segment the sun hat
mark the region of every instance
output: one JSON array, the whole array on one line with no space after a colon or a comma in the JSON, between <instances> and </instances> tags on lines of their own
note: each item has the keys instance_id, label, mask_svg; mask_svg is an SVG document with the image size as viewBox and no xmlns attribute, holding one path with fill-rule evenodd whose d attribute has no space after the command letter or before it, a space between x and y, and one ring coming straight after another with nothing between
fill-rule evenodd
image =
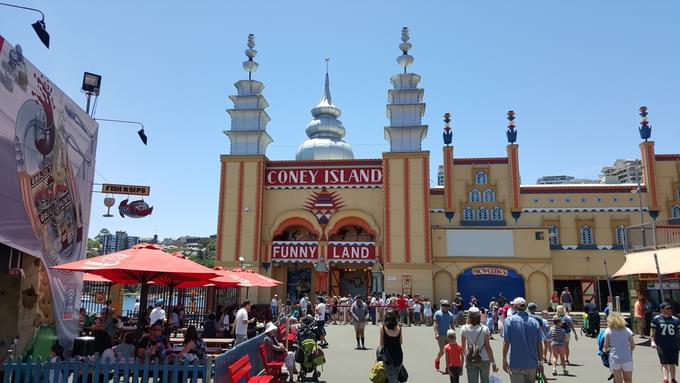
<instances>
[{"instance_id":1,"label":"sun hat","mask_svg":"<svg viewBox=\"0 0 680 383\"><path fill-rule=\"evenodd\" d=\"M268 322L267 324L264 332L267 333L278 329L276 325L275 326L272 322Z\"/></svg>"}]
</instances>

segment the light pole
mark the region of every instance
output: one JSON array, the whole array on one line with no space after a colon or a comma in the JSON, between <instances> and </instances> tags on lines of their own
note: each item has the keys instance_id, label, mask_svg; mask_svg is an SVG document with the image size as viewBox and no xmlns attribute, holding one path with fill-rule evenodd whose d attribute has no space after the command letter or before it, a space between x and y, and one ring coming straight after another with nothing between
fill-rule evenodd
<instances>
[{"instance_id":1,"label":"light pole","mask_svg":"<svg viewBox=\"0 0 680 383\"><path fill-rule=\"evenodd\" d=\"M46 30L46 26L44 21L45 17L43 12L39 9L22 6L1 2L0 1L0 5L10 7L22 9L37 12L41 14L41 19L32 24L34 30L43 44L49 49L49 42L50 36Z\"/></svg>"},{"instance_id":2,"label":"light pole","mask_svg":"<svg viewBox=\"0 0 680 383\"><path fill-rule=\"evenodd\" d=\"M147 145L147 141L148 139L145 133L144 129L144 125L140 122L136 121L122 120L112 119L98 118L94 118L95 121L115 122L118 123L135 124L141 126L141 129L137 132L140 139L144 145Z\"/></svg>"}]
</instances>

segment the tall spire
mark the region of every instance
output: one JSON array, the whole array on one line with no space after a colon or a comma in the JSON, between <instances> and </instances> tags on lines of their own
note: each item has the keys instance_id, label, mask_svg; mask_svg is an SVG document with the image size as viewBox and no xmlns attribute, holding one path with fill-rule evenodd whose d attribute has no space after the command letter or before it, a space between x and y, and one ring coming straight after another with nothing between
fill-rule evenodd
<instances>
[{"instance_id":1,"label":"tall spire","mask_svg":"<svg viewBox=\"0 0 680 383\"><path fill-rule=\"evenodd\" d=\"M392 76L391 81L393 88L388 91L387 117L390 121L390 125L386 126L384 131L385 137L390 143L390 152L420 152L422 140L426 137L428 126L421 124L425 109L423 101L424 90L418 87L421 77L414 73L407 73L407 69L415 59L408 53L411 48L409 29L405 26L401 32L401 42L399 46L402 53L397 59L397 63L403 68L403 73Z\"/></svg>"},{"instance_id":2,"label":"tall spire","mask_svg":"<svg viewBox=\"0 0 680 383\"><path fill-rule=\"evenodd\" d=\"M265 130L270 118L264 109L269 106L262 93L265 85L258 81L252 80L252 74L258 69L259 65L254 59L257 53L255 49L255 38L254 34L249 34L245 54L248 60L243 63L243 68L248 74L248 80L240 80L234 84L237 90L237 95L229 96L235 107L227 110L231 117L231 129L223 132L231 139L231 155L265 155L267 146L274 141Z\"/></svg>"},{"instance_id":3,"label":"tall spire","mask_svg":"<svg viewBox=\"0 0 680 383\"><path fill-rule=\"evenodd\" d=\"M299 147L296 156L296 160L315 160L338 159L353 159L354 156L350 145L343 141L345 134L345 129L340 120L338 120L342 112L338 107L333 104L330 89L328 65L330 59L326 57L326 70L324 88L320 101L315 107L311 109L311 113L314 118L307 126L306 133L309 138Z\"/></svg>"}]
</instances>

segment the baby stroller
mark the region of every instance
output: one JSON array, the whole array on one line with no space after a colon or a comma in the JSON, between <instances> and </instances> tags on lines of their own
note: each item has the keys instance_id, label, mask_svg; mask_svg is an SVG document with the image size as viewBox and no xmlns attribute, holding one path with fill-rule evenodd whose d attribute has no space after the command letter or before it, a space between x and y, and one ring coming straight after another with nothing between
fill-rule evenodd
<instances>
[{"instance_id":1,"label":"baby stroller","mask_svg":"<svg viewBox=\"0 0 680 383\"><path fill-rule=\"evenodd\" d=\"M588 336L596 339L600 331L600 317L598 312L592 311L583 314L583 326L581 331L582 335Z\"/></svg>"},{"instance_id":2,"label":"baby stroller","mask_svg":"<svg viewBox=\"0 0 680 383\"><path fill-rule=\"evenodd\" d=\"M319 378L321 374L317 368L325 363L325 357L322 350L318 346L318 342L320 337L319 330L313 317L307 316L301 320L297 333L296 342L295 360L299 365L298 382L319 382Z\"/></svg>"}]
</instances>

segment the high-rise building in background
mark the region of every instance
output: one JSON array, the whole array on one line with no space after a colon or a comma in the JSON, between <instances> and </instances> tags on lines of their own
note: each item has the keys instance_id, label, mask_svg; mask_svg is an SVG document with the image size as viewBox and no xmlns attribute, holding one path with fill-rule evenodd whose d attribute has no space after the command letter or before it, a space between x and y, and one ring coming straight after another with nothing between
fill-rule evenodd
<instances>
[{"instance_id":1,"label":"high-rise building in background","mask_svg":"<svg viewBox=\"0 0 680 383\"><path fill-rule=\"evenodd\" d=\"M443 186L444 184L444 170L443 165L438 165L437 180L437 186Z\"/></svg>"},{"instance_id":2,"label":"high-rise building in background","mask_svg":"<svg viewBox=\"0 0 680 383\"><path fill-rule=\"evenodd\" d=\"M603 183L611 184L622 183L637 183L639 179L641 179L641 160L617 159L612 166L603 167L601 171L600 180Z\"/></svg>"},{"instance_id":3,"label":"high-rise building in background","mask_svg":"<svg viewBox=\"0 0 680 383\"><path fill-rule=\"evenodd\" d=\"M115 234L108 234L101 237L100 240L101 245L100 248L100 254L106 254L127 249L139 243L140 243L140 237L136 236L128 236L127 232L123 231L116 231Z\"/></svg>"}]
</instances>

